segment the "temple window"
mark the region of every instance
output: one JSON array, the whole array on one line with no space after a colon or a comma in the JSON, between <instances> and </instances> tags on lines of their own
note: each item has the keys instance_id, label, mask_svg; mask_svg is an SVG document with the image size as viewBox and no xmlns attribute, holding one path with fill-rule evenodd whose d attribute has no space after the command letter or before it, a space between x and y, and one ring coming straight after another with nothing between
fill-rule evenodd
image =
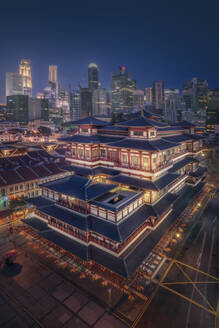
<instances>
[{"instance_id":1,"label":"temple window","mask_svg":"<svg viewBox=\"0 0 219 328\"><path fill-rule=\"evenodd\" d=\"M128 162L128 156L126 154L122 154L122 163L127 164Z\"/></svg>"},{"instance_id":2,"label":"temple window","mask_svg":"<svg viewBox=\"0 0 219 328\"><path fill-rule=\"evenodd\" d=\"M147 157L143 157L142 160L142 164L143 168L149 168L150 166L150 159Z\"/></svg>"},{"instance_id":3,"label":"temple window","mask_svg":"<svg viewBox=\"0 0 219 328\"><path fill-rule=\"evenodd\" d=\"M84 153L83 149L80 149L78 150L79 158L83 158L84 154Z\"/></svg>"},{"instance_id":4,"label":"temple window","mask_svg":"<svg viewBox=\"0 0 219 328\"><path fill-rule=\"evenodd\" d=\"M104 158L106 157L106 150L105 149L101 149L100 152L101 157Z\"/></svg>"},{"instance_id":5,"label":"temple window","mask_svg":"<svg viewBox=\"0 0 219 328\"><path fill-rule=\"evenodd\" d=\"M135 156L131 156L131 165L134 166L138 166L139 164L139 157Z\"/></svg>"},{"instance_id":6,"label":"temple window","mask_svg":"<svg viewBox=\"0 0 219 328\"><path fill-rule=\"evenodd\" d=\"M86 158L89 159L90 157L90 152L87 148L85 154L86 154Z\"/></svg>"},{"instance_id":7,"label":"temple window","mask_svg":"<svg viewBox=\"0 0 219 328\"><path fill-rule=\"evenodd\" d=\"M133 136L143 136L143 131L133 131Z\"/></svg>"}]
</instances>

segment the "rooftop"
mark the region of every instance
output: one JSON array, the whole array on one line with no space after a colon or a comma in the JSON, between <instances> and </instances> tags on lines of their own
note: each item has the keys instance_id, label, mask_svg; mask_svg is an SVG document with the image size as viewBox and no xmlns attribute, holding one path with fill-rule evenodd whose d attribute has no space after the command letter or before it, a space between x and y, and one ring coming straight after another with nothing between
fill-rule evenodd
<instances>
[{"instance_id":1,"label":"rooftop","mask_svg":"<svg viewBox=\"0 0 219 328\"><path fill-rule=\"evenodd\" d=\"M80 176L76 174L75 175L69 176L68 177L43 184L42 186L59 193L73 197L83 200L91 200L96 198L112 190L117 186L115 185L110 184L92 183L88 178Z\"/></svg>"}]
</instances>

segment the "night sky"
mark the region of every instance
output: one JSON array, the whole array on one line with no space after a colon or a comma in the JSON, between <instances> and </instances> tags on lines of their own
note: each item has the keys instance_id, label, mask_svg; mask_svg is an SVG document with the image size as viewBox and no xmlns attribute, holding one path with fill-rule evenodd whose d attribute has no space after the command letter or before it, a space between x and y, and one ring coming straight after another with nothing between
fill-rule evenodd
<instances>
[{"instance_id":1,"label":"night sky","mask_svg":"<svg viewBox=\"0 0 219 328\"><path fill-rule=\"evenodd\" d=\"M87 86L87 67L90 61L96 62L100 68L100 80L105 87L110 88L110 74L121 65L126 66L136 80L139 88L151 86L153 80L164 79L166 87L181 88L184 82L194 76L208 80L210 88L219 87L219 6L218 1L199 1L193 0L175 1L161 0L153 1L123 0L99 1L95 0L85 1L81 0L23 1L1 1L0 8L0 101L4 102L5 88L5 71L16 72L21 58L31 59L32 67L33 91L34 95L46 86L48 78L48 64L57 64L59 80L65 88L70 82L73 88L77 87L79 80L83 86Z\"/></svg>"}]
</instances>

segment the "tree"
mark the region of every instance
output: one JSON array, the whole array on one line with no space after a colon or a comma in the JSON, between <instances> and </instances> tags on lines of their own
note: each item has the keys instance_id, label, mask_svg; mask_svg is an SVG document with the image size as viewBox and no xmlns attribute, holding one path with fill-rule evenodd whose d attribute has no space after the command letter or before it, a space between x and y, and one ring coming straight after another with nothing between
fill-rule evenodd
<instances>
[{"instance_id":1,"label":"tree","mask_svg":"<svg viewBox=\"0 0 219 328\"><path fill-rule=\"evenodd\" d=\"M25 218L26 204L26 203L24 199L22 198L17 198L10 200L9 204L9 208L11 212L12 215L14 213L21 210L22 212L23 210L24 216Z\"/></svg>"}]
</instances>

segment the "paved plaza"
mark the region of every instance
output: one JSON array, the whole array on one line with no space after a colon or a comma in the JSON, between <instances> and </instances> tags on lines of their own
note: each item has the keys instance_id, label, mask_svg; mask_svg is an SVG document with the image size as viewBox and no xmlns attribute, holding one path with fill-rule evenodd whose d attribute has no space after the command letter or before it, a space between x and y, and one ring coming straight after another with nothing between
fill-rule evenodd
<instances>
[{"instance_id":1,"label":"paved plaza","mask_svg":"<svg viewBox=\"0 0 219 328\"><path fill-rule=\"evenodd\" d=\"M95 302L92 298L78 290L69 283L65 281L55 273L43 267L37 262L25 255L25 253L20 253L15 264L11 267L4 267L1 273L0 286L0 304L1 308L0 327L22 328L29 327L37 328L38 327L48 327L57 328L61 327L84 328L92 327L97 328L123 328L127 327L116 318L108 314L104 308Z\"/></svg>"}]
</instances>

